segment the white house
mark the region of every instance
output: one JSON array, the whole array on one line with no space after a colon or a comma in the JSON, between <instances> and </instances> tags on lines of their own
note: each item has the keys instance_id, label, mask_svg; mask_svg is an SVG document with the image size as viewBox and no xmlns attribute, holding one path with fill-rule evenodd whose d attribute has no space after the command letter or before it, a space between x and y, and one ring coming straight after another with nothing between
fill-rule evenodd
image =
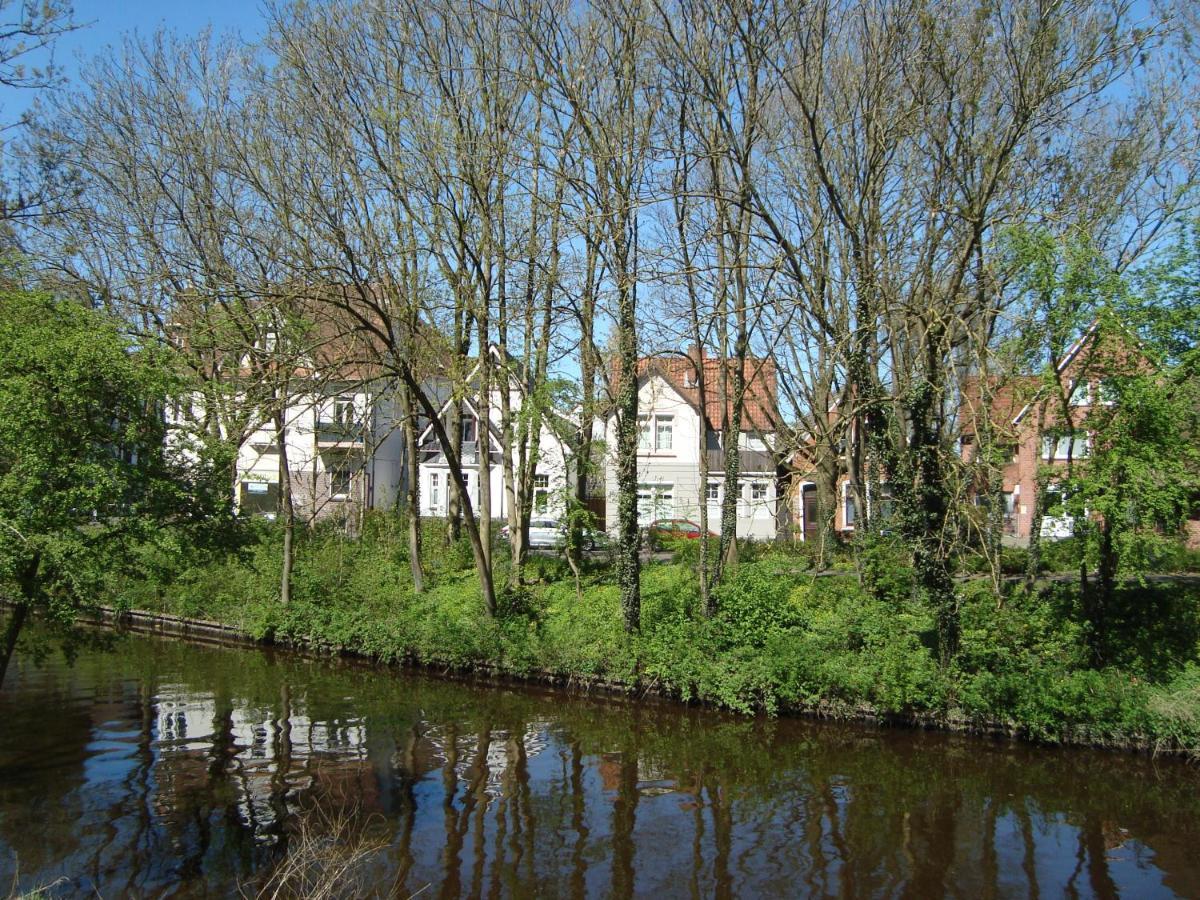
<instances>
[{"instance_id":1,"label":"white house","mask_svg":"<svg viewBox=\"0 0 1200 900\"><path fill-rule=\"evenodd\" d=\"M509 498L504 484L503 453L507 452L515 472L517 465L517 447L503 447L501 393L506 386L499 384L491 389L486 428L481 415L479 398L468 396L460 401L462 440L461 460L462 474L472 508L478 515L480 474L484 445L488 448L490 464L490 509L493 520L508 516ZM534 513L558 518L563 515L570 474L568 462L571 452L566 434L572 427L554 411L546 411L540 428L538 459L534 476ZM442 517L447 516L452 488L452 472L430 423L423 429L418 441L421 512L423 516ZM518 380L510 378L507 386L511 411L515 419L524 404L524 393ZM440 420L447 424L453 400L446 400L440 411ZM502 371L499 351L493 347L490 351L497 363L497 372ZM468 376L469 385L476 382L477 367Z\"/></svg>"},{"instance_id":2,"label":"white house","mask_svg":"<svg viewBox=\"0 0 1200 900\"><path fill-rule=\"evenodd\" d=\"M396 503L402 489L404 448L394 396L387 384L325 383L320 393L295 397L285 410L285 436L293 499L298 511L306 518L344 517L361 508L390 507ZM238 504L241 511L273 515L277 507L280 478L280 460L274 424L267 421L238 449Z\"/></svg>"},{"instance_id":3,"label":"white house","mask_svg":"<svg viewBox=\"0 0 1200 900\"><path fill-rule=\"evenodd\" d=\"M726 488L724 481L724 448L721 359L705 358L705 398L699 397L694 357L672 356L645 358L639 361L639 398L638 505L639 523L645 526L658 519L683 518L698 523L701 501L707 504L710 531L717 532ZM771 360L748 359L745 366L746 384L742 428L737 438L740 455L740 477L737 490L737 537L764 540L776 537L778 482L772 450L775 442L775 370ZM612 449L616 447L616 414L604 421L604 433L609 451L606 467L606 526L611 530L617 524L617 487ZM700 464L702 415L708 420L704 452L708 455L709 474L705 498L700 498Z\"/></svg>"}]
</instances>

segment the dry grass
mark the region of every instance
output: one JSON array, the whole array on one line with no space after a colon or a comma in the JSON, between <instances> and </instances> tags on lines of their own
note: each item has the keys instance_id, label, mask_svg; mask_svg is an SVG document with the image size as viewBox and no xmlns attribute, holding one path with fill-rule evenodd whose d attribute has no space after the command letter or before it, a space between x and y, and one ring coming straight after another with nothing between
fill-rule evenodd
<instances>
[{"instance_id":1,"label":"dry grass","mask_svg":"<svg viewBox=\"0 0 1200 900\"><path fill-rule=\"evenodd\" d=\"M386 895L391 892L384 886L373 882L370 863L373 857L388 846L389 839L384 819L377 814L363 816L358 803L343 801L314 802L297 814L289 825L287 851L271 868L264 881L243 885L240 891L243 897L258 900L284 900L288 898L313 898L320 900Z\"/></svg>"},{"instance_id":2,"label":"dry grass","mask_svg":"<svg viewBox=\"0 0 1200 900\"><path fill-rule=\"evenodd\" d=\"M20 887L20 874L19 859L17 862L8 892L5 896L6 900L43 900L52 896L55 889L70 882L68 878L61 877L52 882L24 891Z\"/></svg>"}]
</instances>

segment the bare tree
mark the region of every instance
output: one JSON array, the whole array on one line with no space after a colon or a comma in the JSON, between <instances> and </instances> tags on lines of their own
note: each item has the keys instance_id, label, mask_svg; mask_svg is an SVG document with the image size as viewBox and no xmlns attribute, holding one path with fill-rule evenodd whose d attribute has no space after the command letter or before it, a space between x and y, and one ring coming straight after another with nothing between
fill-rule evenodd
<instances>
[{"instance_id":1,"label":"bare tree","mask_svg":"<svg viewBox=\"0 0 1200 900\"><path fill-rule=\"evenodd\" d=\"M261 428L272 428L279 459L280 515L285 527L280 597L288 601L295 516L287 441L288 416L321 389L311 360L323 338L295 290L287 286L279 223L260 201L244 161L252 155L257 107L247 95L254 57L234 42L205 35L193 41L175 40L161 33L147 39L130 39L118 50L98 58L84 72L84 91L56 98L35 138L66 153L80 189L76 202L61 207L33 233L64 287L80 289L125 317L142 340L171 342L194 383L193 401L179 410L178 423L190 424L209 439L239 449ZM231 491L238 491L236 462L230 471Z\"/></svg>"},{"instance_id":2,"label":"bare tree","mask_svg":"<svg viewBox=\"0 0 1200 900\"><path fill-rule=\"evenodd\" d=\"M615 358L612 374L615 390L616 443L615 464L618 496L617 571L626 630L633 631L640 627L640 538L637 516L638 376L638 266L640 209L647 184L658 99L649 75L650 9L639 0L604 0L584 10L515 9L516 21L527 23L523 33L535 49L538 65L553 95L550 104L562 107L574 124L579 156L586 164L572 168L574 191L589 195L586 204L594 213L589 241L603 257L613 293Z\"/></svg>"}]
</instances>

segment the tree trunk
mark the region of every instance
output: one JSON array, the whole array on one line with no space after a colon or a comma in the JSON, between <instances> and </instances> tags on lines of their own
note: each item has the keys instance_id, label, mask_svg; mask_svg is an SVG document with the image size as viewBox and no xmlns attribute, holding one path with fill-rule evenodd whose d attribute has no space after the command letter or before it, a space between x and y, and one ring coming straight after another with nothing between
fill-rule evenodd
<instances>
[{"instance_id":1,"label":"tree trunk","mask_svg":"<svg viewBox=\"0 0 1200 900\"><path fill-rule=\"evenodd\" d=\"M1047 472L1040 465L1040 449L1044 440L1047 401L1043 400L1039 404L1034 439L1034 446L1039 462L1038 469L1035 473L1035 488L1032 509L1026 566L1026 584L1031 589L1038 576L1041 563L1041 530L1048 506L1047 499L1047 491L1049 480ZM1047 470L1051 462L1047 461Z\"/></svg>"},{"instance_id":2,"label":"tree trunk","mask_svg":"<svg viewBox=\"0 0 1200 900\"><path fill-rule=\"evenodd\" d=\"M592 467L593 428L595 415L596 370L594 348L594 323L596 296L593 288L596 269L596 251L593 243L588 240L586 256L586 279L580 314L580 345L581 415L579 444L575 458L575 482L576 498L580 506L586 506L590 493L590 480L593 476ZM570 552L578 566L582 542L576 534L569 543ZM597 477L603 478L602 472Z\"/></svg>"},{"instance_id":3,"label":"tree trunk","mask_svg":"<svg viewBox=\"0 0 1200 900\"><path fill-rule=\"evenodd\" d=\"M490 563L490 554L485 551L479 527L473 515L469 497L462 488L463 467L460 456L452 453L450 438L429 395L422 390L411 367L402 363L397 367L397 374L430 421L435 437L445 456L450 472L450 477L461 493L464 509L464 522L480 582L481 593L489 616L494 616L496 611L496 599Z\"/></svg>"},{"instance_id":4,"label":"tree trunk","mask_svg":"<svg viewBox=\"0 0 1200 900\"><path fill-rule=\"evenodd\" d=\"M941 662L946 666L957 652L959 639L958 604L943 538L943 533L950 504L941 459L943 450L939 438L937 419L941 407L940 374L936 352L940 336L928 335L926 357L921 381L910 389L906 403L911 435L907 456L914 478L900 480L915 484L915 495L905 499L911 508L902 519L912 548L912 557L917 586L936 614Z\"/></svg>"},{"instance_id":5,"label":"tree trunk","mask_svg":"<svg viewBox=\"0 0 1200 900\"><path fill-rule=\"evenodd\" d=\"M832 550L835 540L835 522L838 499L838 467L836 458L828 458L818 462L816 492L817 496L818 546L814 565L819 571L829 567Z\"/></svg>"},{"instance_id":6,"label":"tree trunk","mask_svg":"<svg viewBox=\"0 0 1200 900\"><path fill-rule=\"evenodd\" d=\"M405 497L410 569L415 593L422 593L424 577L421 554L422 546L418 448L414 406L410 392L405 385L399 390L403 423L402 429L405 451Z\"/></svg>"},{"instance_id":7,"label":"tree trunk","mask_svg":"<svg viewBox=\"0 0 1200 900\"><path fill-rule=\"evenodd\" d=\"M290 602L294 552L295 511L291 488L291 480L287 449L284 413L282 409L277 409L274 415L274 420L279 461L279 480L280 484L279 513L283 521L283 543L280 579L281 601L285 605Z\"/></svg>"},{"instance_id":8,"label":"tree trunk","mask_svg":"<svg viewBox=\"0 0 1200 900\"><path fill-rule=\"evenodd\" d=\"M489 319L486 309L482 309L480 315L476 316L480 359L479 374L479 394L477 405L479 420L477 425L478 495L478 519L479 549L490 577L492 568L491 528L492 524L491 484L492 476L490 452L492 365L489 343ZM466 488L459 479L456 483L456 489L463 492L463 506L467 506ZM502 453L507 453L507 448L501 448Z\"/></svg>"},{"instance_id":9,"label":"tree trunk","mask_svg":"<svg viewBox=\"0 0 1200 900\"><path fill-rule=\"evenodd\" d=\"M462 301L456 297L456 303L454 327L455 333L455 385L459 383L457 368L461 359L465 358L469 351L469 321L464 321ZM447 488L447 505L446 542L451 545L458 542L461 537L462 511L458 492ZM455 457L461 459L462 453L462 414L461 399L452 393L452 401L448 407L449 419L447 424L451 448Z\"/></svg>"},{"instance_id":10,"label":"tree trunk","mask_svg":"<svg viewBox=\"0 0 1200 900\"><path fill-rule=\"evenodd\" d=\"M638 483L637 458L639 430L638 419L638 351L636 329L636 299L626 272L619 287L617 326L618 368L617 415L616 419L617 441L616 475L618 495L618 549L616 562L625 629L632 633L640 628L640 569L637 494Z\"/></svg>"},{"instance_id":11,"label":"tree trunk","mask_svg":"<svg viewBox=\"0 0 1200 900\"><path fill-rule=\"evenodd\" d=\"M1117 557L1112 525L1105 519L1099 526L1099 557L1098 582L1094 589L1086 591L1083 599L1091 628L1090 642L1095 662L1101 665L1104 661L1104 650L1107 640L1107 611L1112 608L1116 584ZM1080 565L1086 574L1086 560Z\"/></svg>"},{"instance_id":12,"label":"tree trunk","mask_svg":"<svg viewBox=\"0 0 1200 900\"><path fill-rule=\"evenodd\" d=\"M0 660L0 687L3 687L5 677L10 660L13 654L21 631L29 611L29 601L26 599L12 607L11 612L4 636Z\"/></svg>"},{"instance_id":13,"label":"tree trunk","mask_svg":"<svg viewBox=\"0 0 1200 900\"><path fill-rule=\"evenodd\" d=\"M40 555L35 555L25 567L19 576L22 600L12 608L3 639L3 646L0 650L0 688L2 688L9 663L32 604L37 595L37 572L40 565Z\"/></svg>"},{"instance_id":14,"label":"tree trunk","mask_svg":"<svg viewBox=\"0 0 1200 900\"><path fill-rule=\"evenodd\" d=\"M705 616L711 618L717 614L717 603L709 582L709 525L707 492L709 483L708 442L709 431L705 397L706 383L703 350L699 340L698 321L693 317L693 337L696 341L695 376L700 408L699 425L699 471L698 506L700 527L698 569L700 599Z\"/></svg>"}]
</instances>

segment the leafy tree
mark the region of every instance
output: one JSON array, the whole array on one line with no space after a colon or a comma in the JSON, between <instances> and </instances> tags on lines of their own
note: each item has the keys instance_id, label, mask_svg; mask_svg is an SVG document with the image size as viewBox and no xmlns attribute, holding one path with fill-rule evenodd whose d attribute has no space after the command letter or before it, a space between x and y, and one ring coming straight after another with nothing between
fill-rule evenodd
<instances>
[{"instance_id":1,"label":"leafy tree","mask_svg":"<svg viewBox=\"0 0 1200 900\"><path fill-rule=\"evenodd\" d=\"M1193 219L1180 228L1174 241L1153 261L1132 275L1134 290L1126 294L1120 310L1123 321L1137 332L1146 345L1153 348L1170 365L1184 364L1190 351L1193 356L1200 343L1200 219Z\"/></svg>"},{"instance_id":2,"label":"leafy tree","mask_svg":"<svg viewBox=\"0 0 1200 900\"><path fill-rule=\"evenodd\" d=\"M1200 451L1194 442L1197 411L1187 391L1181 391L1172 373L1147 372L1138 374L1109 376L1103 383L1104 402L1093 405L1088 424L1093 445L1092 456L1083 463L1070 503L1076 508L1088 557L1098 563L1098 585L1084 594L1084 607L1096 640L1104 639L1106 610L1112 603L1117 573L1145 571L1161 534L1178 535L1192 498L1200 488Z\"/></svg>"},{"instance_id":3,"label":"leafy tree","mask_svg":"<svg viewBox=\"0 0 1200 900\"><path fill-rule=\"evenodd\" d=\"M197 537L208 537L225 519L211 514L228 505L228 492L207 448L174 434L169 441L162 406L182 387L162 350L131 347L115 321L76 301L10 285L0 288L0 588L14 603L0 649L0 684L29 609L38 605L54 616L69 618L114 573L135 565L135 549L166 534L162 526Z\"/></svg>"}]
</instances>

